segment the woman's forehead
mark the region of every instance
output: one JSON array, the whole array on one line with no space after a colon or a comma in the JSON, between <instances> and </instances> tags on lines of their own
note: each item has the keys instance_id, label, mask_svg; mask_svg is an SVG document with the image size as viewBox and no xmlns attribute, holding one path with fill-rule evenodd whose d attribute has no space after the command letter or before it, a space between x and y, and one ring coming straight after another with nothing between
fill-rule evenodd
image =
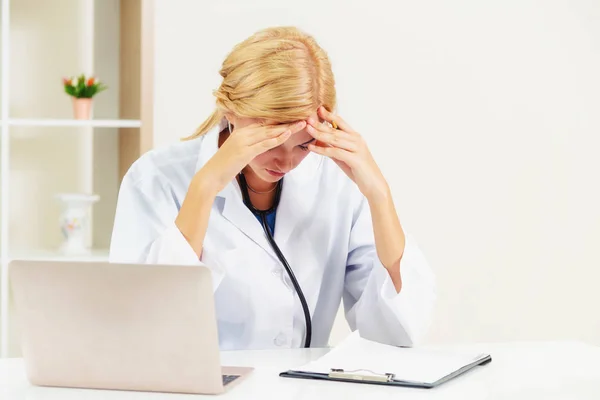
<instances>
[{"instance_id":1,"label":"woman's forehead","mask_svg":"<svg viewBox=\"0 0 600 400\"><path fill-rule=\"evenodd\" d=\"M275 125L298 122L297 121L281 122L276 120L268 119L258 119L258 118L253 121L257 123L262 123L266 125ZM314 113L310 115L310 118L316 119L322 122L323 120L318 116L317 112L314 112Z\"/></svg>"}]
</instances>

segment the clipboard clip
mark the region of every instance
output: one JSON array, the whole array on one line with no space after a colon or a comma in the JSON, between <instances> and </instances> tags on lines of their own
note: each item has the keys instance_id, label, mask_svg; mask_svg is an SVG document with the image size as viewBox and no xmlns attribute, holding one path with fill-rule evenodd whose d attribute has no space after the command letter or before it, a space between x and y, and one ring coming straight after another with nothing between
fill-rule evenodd
<instances>
[{"instance_id":1,"label":"clipboard clip","mask_svg":"<svg viewBox=\"0 0 600 400\"><path fill-rule=\"evenodd\" d=\"M328 377L336 379L345 379L357 381L387 382L392 382L395 377L395 373L377 373L367 369L347 370L335 368L331 368ZM367 372L371 374L371 375L362 374L359 372Z\"/></svg>"}]
</instances>

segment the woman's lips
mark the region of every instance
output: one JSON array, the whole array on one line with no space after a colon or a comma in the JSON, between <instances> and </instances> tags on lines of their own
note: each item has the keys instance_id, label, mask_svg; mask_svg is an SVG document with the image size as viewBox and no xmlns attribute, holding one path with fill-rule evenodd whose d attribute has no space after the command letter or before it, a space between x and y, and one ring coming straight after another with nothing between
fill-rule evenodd
<instances>
[{"instance_id":1,"label":"woman's lips","mask_svg":"<svg viewBox=\"0 0 600 400\"><path fill-rule=\"evenodd\" d=\"M266 169L267 172L273 176L276 177L280 178L284 176L286 174L284 173L268 169Z\"/></svg>"}]
</instances>

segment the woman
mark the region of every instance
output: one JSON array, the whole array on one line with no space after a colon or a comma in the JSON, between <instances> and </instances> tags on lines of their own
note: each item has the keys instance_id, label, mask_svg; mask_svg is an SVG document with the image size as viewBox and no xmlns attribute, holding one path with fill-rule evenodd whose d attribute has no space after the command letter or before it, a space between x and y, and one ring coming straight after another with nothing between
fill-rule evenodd
<instances>
[{"instance_id":1,"label":"woman","mask_svg":"<svg viewBox=\"0 0 600 400\"><path fill-rule=\"evenodd\" d=\"M425 332L434 302L434 277L417 247L405 237L387 183L360 135L342 118L332 113L336 104L333 72L327 55L311 37L294 28L274 28L262 30L236 46L226 58L220 72L223 80L216 93L216 110L187 141L143 155L125 175L120 191L110 253L111 262L203 265L212 270L220 345L222 350L279 347L325 346L342 297L350 328L359 329L361 336L392 345L411 346Z\"/></svg>"}]
</instances>

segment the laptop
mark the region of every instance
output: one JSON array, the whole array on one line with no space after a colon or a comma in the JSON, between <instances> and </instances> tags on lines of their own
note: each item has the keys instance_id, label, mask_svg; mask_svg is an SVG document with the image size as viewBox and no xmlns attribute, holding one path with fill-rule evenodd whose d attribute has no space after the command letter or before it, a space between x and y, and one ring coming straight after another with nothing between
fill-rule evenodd
<instances>
[{"instance_id":1,"label":"laptop","mask_svg":"<svg viewBox=\"0 0 600 400\"><path fill-rule=\"evenodd\" d=\"M199 266L185 266L118 264L99 262L12 261L9 265L9 275L22 351L29 381L34 385L45 386L200 394L218 394L242 380L253 369L245 367L221 367L211 273L207 268Z\"/></svg>"}]
</instances>

